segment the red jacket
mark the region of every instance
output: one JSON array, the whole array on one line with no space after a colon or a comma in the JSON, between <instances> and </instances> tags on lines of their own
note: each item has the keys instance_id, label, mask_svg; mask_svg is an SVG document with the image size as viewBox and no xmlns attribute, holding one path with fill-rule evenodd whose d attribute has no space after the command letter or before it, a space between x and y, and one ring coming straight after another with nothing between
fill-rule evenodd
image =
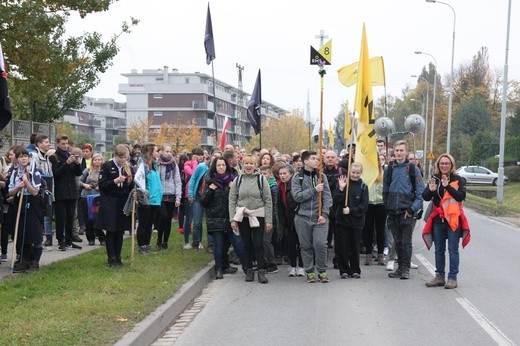
<instances>
[{"instance_id":1,"label":"red jacket","mask_svg":"<svg viewBox=\"0 0 520 346\"><path fill-rule=\"evenodd\" d=\"M422 233L422 238L429 251L433 242L433 220L436 216L441 215L442 211L442 207L437 207L433 205L432 207L432 211L426 223ZM466 245L467 246L471 239L469 223L462 208L461 207L460 214L460 221L459 226L462 231L462 246L464 249Z\"/></svg>"}]
</instances>

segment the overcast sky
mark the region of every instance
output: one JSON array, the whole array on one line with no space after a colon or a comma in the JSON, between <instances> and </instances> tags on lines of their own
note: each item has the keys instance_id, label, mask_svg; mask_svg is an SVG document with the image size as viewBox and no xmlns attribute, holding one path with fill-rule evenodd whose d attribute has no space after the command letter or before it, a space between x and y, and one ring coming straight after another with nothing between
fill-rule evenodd
<instances>
[{"instance_id":1,"label":"overcast sky","mask_svg":"<svg viewBox=\"0 0 520 346\"><path fill-rule=\"evenodd\" d=\"M428 56L413 54L418 50L432 54L437 60L439 73L443 77L450 74L453 23L453 13L448 6L423 0L324 0L320 1L300 0L213 0L210 4L217 57L214 61L215 78L237 87L238 79L236 62L245 67L243 74L243 87L246 92L252 92L258 69L262 70L262 99L286 109L295 108L305 109L308 90L313 118L319 115L320 87L318 67L309 65L310 45L319 49L320 43L315 37L322 29L332 40L332 65L327 67L324 91L324 118L328 123L339 113L341 103L347 100L352 104L354 100L355 86L347 88L339 83L337 73L338 68L358 60L363 21L366 25L370 56L384 56L388 94L400 97L402 88L416 83L410 76L421 72L422 67L433 60ZM125 102L125 96L118 94L118 84L127 83L127 79L120 74L132 70L155 69L167 66L188 73L197 71L211 75L211 66L206 64L203 42L208 1L199 0L119 0L105 13L91 15L84 20L72 15L69 24L70 34L80 34L85 28L98 31L107 38L120 30L120 23L132 16L141 20L129 35L123 35L119 42L120 52L114 60L114 64L101 78L101 84L87 95L94 97L108 97ZM490 68L502 71L504 67L508 0L446 0L456 11L455 70L461 63L468 63L483 45L489 48ZM509 63L509 79L520 80L520 2L513 1L511 20ZM374 98L383 95L383 87L374 87Z\"/></svg>"}]
</instances>

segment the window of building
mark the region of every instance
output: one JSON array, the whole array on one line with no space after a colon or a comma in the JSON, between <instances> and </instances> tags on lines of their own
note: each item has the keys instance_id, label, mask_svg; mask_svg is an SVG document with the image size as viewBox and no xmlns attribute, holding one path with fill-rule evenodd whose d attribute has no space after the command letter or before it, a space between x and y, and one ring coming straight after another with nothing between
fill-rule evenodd
<instances>
[{"instance_id":1,"label":"window of building","mask_svg":"<svg viewBox=\"0 0 520 346\"><path fill-rule=\"evenodd\" d=\"M162 99L163 97L163 95L161 94L154 94L154 99Z\"/></svg>"},{"instance_id":2,"label":"window of building","mask_svg":"<svg viewBox=\"0 0 520 346\"><path fill-rule=\"evenodd\" d=\"M162 77L156 77L156 79L155 77L156 81L164 81L164 78Z\"/></svg>"},{"instance_id":3,"label":"window of building","mask_svg":"<svg viewBox=\"0 0 520 346\"><path fill-rule=\"evenodd\" d=\"M163 112L157 111L156 111L152 113L154 114L152 115L157 116L163 116Z\"/></svg>"},{"instance_id":4,"label":"window of building","mask_svg":"<svg viewBox=\"0 0 520 346\"><path fill-rule=\"evenodd\" d=\"M190 78L188 77L185 78L185 83L188 84L190 83Z\"/></svg>"}]
</instances>

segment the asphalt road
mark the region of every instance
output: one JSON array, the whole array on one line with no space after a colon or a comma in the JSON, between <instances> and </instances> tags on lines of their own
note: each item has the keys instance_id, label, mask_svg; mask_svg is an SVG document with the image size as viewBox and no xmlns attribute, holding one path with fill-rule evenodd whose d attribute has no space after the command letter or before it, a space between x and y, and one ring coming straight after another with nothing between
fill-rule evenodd
<instances>
[{"instance_id":1,"label":"asphalt road","mask_svg":"<svg viewBox=\"0 0 520 346\"><path fill-rule=\"evenodd\" d=\"M246 283L242 274L226 275L224 279L212 282L209 286L199 312L187 322L176 328L176 337L172 339L158 339L156 345L286 345L459 345L520 345L520 294L520 267L519 263L520 235L519 229L467 211L471 228L472 240L466 249L460 251L461 260L458 289L426 288L424 283L432 277L434 253L426 249L420 237L420 224L414 233L414 261L420 268L412 271L410 280L389 279L384 266L362 266L362 279L340 279L337 270L329 270L330 283L307 284L304 278L289 278L287 266L281 266L278 273L268 275L270 284Z\"/></svg>"}]
</instances>

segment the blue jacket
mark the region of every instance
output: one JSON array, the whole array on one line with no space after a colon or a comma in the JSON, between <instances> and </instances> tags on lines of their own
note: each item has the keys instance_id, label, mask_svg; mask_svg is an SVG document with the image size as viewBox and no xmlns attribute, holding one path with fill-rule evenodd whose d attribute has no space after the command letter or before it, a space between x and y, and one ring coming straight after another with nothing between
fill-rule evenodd
<instances>
[{"instance_id":1,"label":"blue jacket","mask_svg":"<svg viewBox=\"0 0 520 346\"><path fill-rule=\"evenodd\" d=\"M198 165L197 166L190 179L188 185L188 196L192 198L198 197L197 196L197 191L204 176L209 169L209 167L206 163L202 163Z\"/></svg>"},{"instance_id":2,"label":"blue jacket","mask_svg":"<svg viewBox=\"0 0 520 346\"><path fill-rule=\"evenodd\" d=\"M392 176L391 177L387 174L388 168L385 169L383 184L383 198L388 214L397 215L407 211L411 214L414 214L422 208L423 202L422 194L424 190L424 184L422 176L419 169L415 166L415 193L413 190L413 186L411 182L408 170L410 168L408 159L403 163L398 165L397 160L393 162Z\"/></svg>"}]
</instances>

